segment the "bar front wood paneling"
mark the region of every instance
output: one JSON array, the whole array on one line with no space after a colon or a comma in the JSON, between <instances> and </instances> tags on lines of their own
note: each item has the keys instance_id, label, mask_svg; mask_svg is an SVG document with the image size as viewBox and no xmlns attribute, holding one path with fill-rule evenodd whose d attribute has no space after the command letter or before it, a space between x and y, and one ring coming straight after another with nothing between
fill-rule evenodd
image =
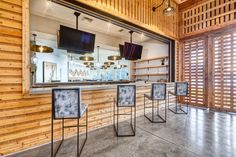
<instances>
[{"instance_id":1,"label":"bar front wood paneling","mask_svg":"<svg viewBox=\"0 0 236 157\"><path fill-rule=\"evenodd\" d=\"M32 97L14 101L2 101L0 104L0 117L1 121L0 126L0 149L1 155L10 153L31 147L37 145L46 143L50 141L51 111L51 95L45 95L44 97L32 96ZM89 130L92 130L112 124L113 108L113 99L116 95L116 89L111 89L109 90L91 90L82 92L82 98L83 102L88 103L89 107L88 117ZM143 115L143 95L150 92L150 86L143 86L137 87L137 116ZM61 125L60 121L55 122L55 134L59 134L55 138L59 138L60 129ZM75 134L76 130L72 129L68 129L66 132L67 137ZM66 123L67 125L76 123L76 121L71 120L67 120ZM173 84L168 85L168 90L174 90ZM129 109L122 109L121 112L125 113L129 112ZM128 117L123 117L122 120L124 120ZM83 123L84 119L81 119L82 124ZM151 102L146 103L151 105Z\"/></svg>"}]
</instances>

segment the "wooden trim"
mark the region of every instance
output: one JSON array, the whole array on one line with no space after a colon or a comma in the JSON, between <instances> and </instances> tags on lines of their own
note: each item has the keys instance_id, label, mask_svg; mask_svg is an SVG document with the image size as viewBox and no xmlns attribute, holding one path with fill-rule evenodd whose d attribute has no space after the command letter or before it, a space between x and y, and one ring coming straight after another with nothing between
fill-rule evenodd
<instances>
[{"instance_id":1,"label":"wooden trim","mask_svg":"<svg viewBox=\"0 0 236 157\"><path fill-rule=\"evenodd\" d=\"M29 95L30 85L30 39L29 22L29 0L22 0L22 15L23 13L22 20L23 24L22 35L22 63L23 67L22 72L22 91L23 96L27 96Z\"/></svg>"}]
</instances>

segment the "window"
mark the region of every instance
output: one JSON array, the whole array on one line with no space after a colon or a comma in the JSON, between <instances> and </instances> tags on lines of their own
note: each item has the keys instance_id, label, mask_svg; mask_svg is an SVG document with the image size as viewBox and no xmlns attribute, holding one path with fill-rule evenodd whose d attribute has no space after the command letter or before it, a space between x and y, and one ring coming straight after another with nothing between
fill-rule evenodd
<instances>
[{"instance_id":1,"label":"window","mask_svg":"<svg viewBox=\"0 0 236 157\"><path fill-rule=\"evenodd\" d=\"M204 73L204 57L205 53L204 46L204 40L202 39L194 39L196 40L186 41L183 46L184 64L183 74L184 76L184 81L190 82L189 83L189 98L186 98L186 101L190 101L188 102L193 105L204 106L204 82L205 78Z\"/></svg>"},{"instance_id":2,"label":"window","mask_svg":"<svg viewBox=\"0 0 236 157\"><path fill-rule=\"evenodd\" d=\"M236 31L228 33L219 35L214 37L213 42L213 54L214 58L213 63L214 72L213 81L214 79L213 86L213 92L214 96L213 105L214 108L218 108L224 110L235 110L236 108L236 94L235 96L236 90Z\"/></svg>"}]
</instances>

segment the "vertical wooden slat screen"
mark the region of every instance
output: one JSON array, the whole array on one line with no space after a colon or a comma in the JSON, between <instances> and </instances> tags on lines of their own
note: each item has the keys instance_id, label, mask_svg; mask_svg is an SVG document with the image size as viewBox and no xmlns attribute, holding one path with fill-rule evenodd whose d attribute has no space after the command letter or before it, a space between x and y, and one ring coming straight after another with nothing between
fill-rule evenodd
<instances>
[{"instance_id":1,"label":"vertical wooden slat screen","mask_svg":"<svg viewBox=\"0 0 236 157\"><path fill-rule=\"evenodd\" d=\"M196 1L196 5L189 6L188 8L180 10L180 16L181 20L180 27L180 37L184 37L197 34L208 31L221 28L228 25L236 23L236 1L234 0L206 0L202 3L198 3L200 2Z\"/></svg>"},{"instance_id":2,"label":"vertical wooden slat screen","mask_svg":"<svg viewBox=\"0 0 236 157\"><path fill-rule=\"evenodd\" d=\"M184 81L190 82L189 83L189 97L184 100L189 101L190 104L194 105L203 106L205 105L204 98L204 82L205 78L204 73L204 64L205 64L204 60L205 50L204 39L196 39L189 41L185 41L183 47L183 51L184 59L183 57L184 65L183 73L184 77Z\"/></svg>"},{"instance_id":3,"label":"vertical wooden slat screen","mask_svg":"<svg viewBox=\"0 0 236 157\"><path fill-rule=\"evenodd\" d=\"M213 81L213 91L214 95L213 108L217 108L221 110L225 110L236 111L236 94L235 96L236 90L236 31L231 32L223 34L220 34L214 37L213 42L213 54L214 58L213 63L214 72Z\"/></svg>"},{"instance_id":4,"label":"vertical wooden slat screen","mask_svg":"<svg viewBox=\"0 0 236 157\"><path fill-rule=\"evenodd\" d=\"M180 81L181 80L180 77L180 73L181 69L180 71L181 67L179 66L181 66L180 62L182 61L181 58L181 54L179 53L181 53L180 49L180 45L179 42L176 42L175 55L175 73L176 77L175 75L175 81Z\"/></svg>"}]
</instances>

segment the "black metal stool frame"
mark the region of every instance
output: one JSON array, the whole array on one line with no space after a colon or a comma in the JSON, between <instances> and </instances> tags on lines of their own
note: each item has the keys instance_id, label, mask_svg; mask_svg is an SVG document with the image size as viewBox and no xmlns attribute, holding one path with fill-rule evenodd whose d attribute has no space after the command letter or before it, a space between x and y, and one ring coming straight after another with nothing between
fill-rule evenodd
<instances>
[{"instance_id":1,"label":"black metal stool frame","mask_svg":"<svg viewBox=\"0 0 236 157\"><path fill-rule=\"evenodd\" d=\"M127 106L129 107L123 106L119 106L118 108L118 100L117 102L115 98L114 97L113 106L113 124L115 132L117 137L126 137L135 136L136 132L136 86L134 85L135 98L134 101L134 106ZM121 116L122 115L130 115L131 117L130 125L132 130L132 134L124 135L119 134L119 116ZM130 108L131 110L130 114L120 114L119 111L119 107L126 108ZM134 109L134 118L133 115L133 107ZM117 91L117 99L118 97L118 89ZM117 86L121 86L123 85L119 85Z\"/></svg>"},{"instance_id":2,"label":"black metal stool frame","mask_svg":"<svg viewBox=\"0 0 236 157\"><path fill-rule=\"evenodd\" d=\"M188 87L187 90L187 95L184 95L180 96L176 94L177 92L176 88L177 89L175 86L175 93L174 93L170 91L168 91L168 110L169 110L174 113L177 114L188 114L189 106L189 102L187 102L187 107L186 111L182 109L181 103L179 106L179 110L183 112L178 112L178 98L183 97L187 97L188 95ZM169 96L170 94L175 96L175 110L171 109L169 106Z\"/></svg>"},{"instance_id":3,"label":"black metal stool frame","mask_svg":"<svg viewBox=\"0 0 236 157\"><path fill-rule=\"evenodd\" d=\"M146 94L144 94L144 115L150 122L155 123L165 123L166 121L167 114L166 101L166 84L164 83L160 83L164 85L165 85L165 89L164 93L165 91L164 98L162 99L154 99L154 85L158 83L154 83L153 85L152 83L152 87L151 96L150 96ZM159 102L160 100L165 101L165 115L163 119L162 115L161 117L159 113L160 106ZM152 118L148 117L146 114L146 108L152 108ZM152 101L152 106L150 107L146 107L146 101L145 97L146 98ZM156 121L154 119L154 114L155 116L154 109L157 109L157 115L155 115L161 119L162 120ZM154 101L156 100L158 106L156 107L154 107Z\"/></svg>"},{"instance_id":4,"label":"black metal stool frame","mask_svg":"<svg viewBox=\"0 0 236 157\"><path fill-rule=\"evenodd\" d=\"M61 135L62 137L60 141L59 145L56 149L55 154L54 151L54 119L55 115L54 114L55 109L56 108L52 107L51 124L51 157L56 157L57 154L61 146L64 141L64 130L65 128L69 128L76 127L77 129L77 157L80 157L81 154L85 144L87 140L88 132L88 108L86 108L86 124L84 125L80 125L79 119L81 118L79 116L76 118L61 118L62 125L61 130ZM86 136L82 144L81 148L79 148L80 146L79 141L80 141L79 137L79 133L80 127L85 127L86 129L86 133L85 131ZM77 120L77 125L67 126L66 127L64 123L65 119L70 119ZM80 111L78 108L78 116L79 114L80 116ZM54 97L52 100L52 103L54 103ZM57 118L56 120L58 120Z\"/></svg>"},{"instance_id":5,"label":"black metal stool frame","mask_svg":"<svg viewBox=\"0 0 236 157\"><path fill-rule=\"evenodd\" d=\"M167 112L166 105L166 100L162 100L165 101L165 114L164 118L160 116L159 111L159 106L160 108L159 103L159 102L157 99L156 102L158 103L158 107L154 107L154 100L149 97L148 95L144 94L144 115L150 122L155 123L166 123ZM151 118L147 116L145 110L146 112L146 108L152 108L152 118ZM152 107L146 107L146 103L145 98L147 98L152 101ZM154 118L155 112L154 114L154 109L157 109L157 115L155 115L161 119L161 121L155 121Z\"/></svg>"}]
</instances>

